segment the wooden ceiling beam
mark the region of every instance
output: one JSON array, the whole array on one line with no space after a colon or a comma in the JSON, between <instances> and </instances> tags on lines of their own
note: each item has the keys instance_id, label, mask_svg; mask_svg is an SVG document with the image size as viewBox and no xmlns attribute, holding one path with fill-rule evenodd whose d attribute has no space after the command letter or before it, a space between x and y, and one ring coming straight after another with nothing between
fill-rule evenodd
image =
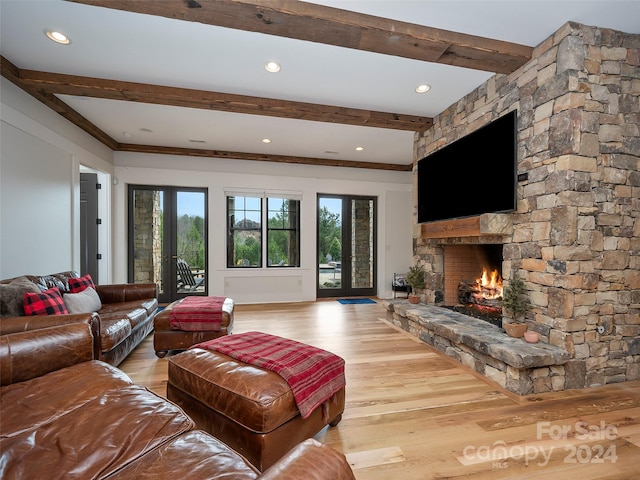
<instances>
[{"instance_id":1,"label":"wooden ceiling beam","mask_svg":"<svg viewBox=\"0 0 640 480\"><path fill-rule=\"evenodd\" d=\"M381 112L342 107L232 94L129 82L26 70L20 70L19 75L21 82L29 87L55 94L60 94L182 107L294 119L409 131L425 131L432 127L433 118L395 113Z\"/></svg>"},{"instance_id":2,"label":"wooden ceiling beam","mask_svg":"<svg viewBox=\"0 0 640 480\"><path fill-rule=\"evenodd\" d=\"M117 150L129 152L200 157L269 162L336 167L362 168L363 169L408 172L412 171L413 164L404 165L334 159L317 158L267 154L243 152L235 152L210 149L195 149L175 147L169 147L150 145L129 144L119 143Z\"/></svg>"},{"instance_id":3,"label":"wooden ceiling beam","mask_svg":"<svg viewBox=\"0 0 640 480\"><path fill-rule=\"evenodd\" d=\"M302 40L377 53L498 73L510 74L531 59L533 47L482 37L449 31L306 2L289 0L68 0L78 3L205 24Z\"/></svg>"},{"instance_id":4,"label":"wooden ceiling beam","mask_svg":"<svg viewBox=\"0 0 640 480\"><path fill-rule=\"evenodd\" d=\"M79 113L44 88L24 83L21 79L21 70L0 55L0 67L1 75L68 120L113 150L117 148L117 142L91 122Z\"/></svg>"}]
</instances>

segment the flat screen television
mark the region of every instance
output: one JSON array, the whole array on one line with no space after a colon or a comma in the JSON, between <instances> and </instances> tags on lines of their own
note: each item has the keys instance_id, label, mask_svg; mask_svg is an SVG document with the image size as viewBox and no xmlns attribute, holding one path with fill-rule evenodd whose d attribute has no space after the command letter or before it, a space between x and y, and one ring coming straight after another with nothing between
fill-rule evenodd
<instances>
[{"instance_id":1,"label":"flat screen television","mask_svg":"<svg viewBox=\"0 0 640 480\"><path fill-rule=\"evenodd\" d=\"M427 156L418 162L417 173L418 222L423 223L442 220L463 218L488 213L500 213L514 211L516 207L517 167L517 111L513 111L505 115Z\"/></svg>"}]
</instances>

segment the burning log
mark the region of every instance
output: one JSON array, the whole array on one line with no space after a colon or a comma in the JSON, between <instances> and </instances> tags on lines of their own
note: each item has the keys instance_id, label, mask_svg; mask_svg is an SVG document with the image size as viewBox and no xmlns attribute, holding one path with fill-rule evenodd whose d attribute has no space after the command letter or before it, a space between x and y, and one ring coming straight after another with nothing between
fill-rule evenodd
<instances>
[{"instance_id":1,"label":"burning log","mask_svg":"<svg viewBox=\"0 0 640 480\"><path fill-rule=\"evenodd\" d=\"M501 291L494 287L481 285L475 281L463 281L465 280L459 282L458 289L458 298L460 303L464 305L468 304L472 304L496 308L502 308L502 302Z\"/></svg>"},{"instance_id":2,"label":"burning log","mask_svg":"<svg viewBox=\"0 0 640 480\"><path fill-rule=\"evenodd\" d=\"M486 268L483 267L482 276L474 281L463 280L459 282L458 289L458 299L462 305L475 305L492 309L502 310L502 280L497 270L493 270L490 275Z\"/></svg>"}]
</instances>

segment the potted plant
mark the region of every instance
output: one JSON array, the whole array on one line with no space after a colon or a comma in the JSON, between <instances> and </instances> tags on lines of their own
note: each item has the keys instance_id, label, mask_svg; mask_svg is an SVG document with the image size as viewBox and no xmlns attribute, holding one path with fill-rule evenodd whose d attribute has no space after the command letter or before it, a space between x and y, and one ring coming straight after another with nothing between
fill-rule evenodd
<instances>
[{"instance_id":1,"label":"potted plant","mask_svg":"<svg viewBox=\"0 0 640 480\"><path fill-rule=\"evenodd\" d=\"M417 293L418 289L425 289L425 284L424 271L422 267L417 265L414 265L409 268L407 275L406 282L411 286L411 291L408 295L409 303L416 304L420 302L420 295Z\"/></svg>"},{"instance_id":2,"label":"potted plant","mask_svg":"<svg viewBox=\"0 0 640 480\"><path fill-rule=\"evenodd\" d=\"M511 315L512 321L509 323L503 323L503 327L509 336L520 338L523 337L527 327L523 322L524 316L530 309L530 303L526 295L525 282L520 278L514 277L503 290L503 308Z\"/></svg>"}]
</instances>

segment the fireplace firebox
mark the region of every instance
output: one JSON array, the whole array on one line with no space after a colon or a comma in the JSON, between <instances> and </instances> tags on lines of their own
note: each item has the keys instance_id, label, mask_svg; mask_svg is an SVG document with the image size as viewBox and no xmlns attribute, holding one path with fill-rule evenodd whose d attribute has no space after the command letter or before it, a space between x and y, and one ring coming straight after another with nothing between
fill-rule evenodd
<instances>
[{"instance_id":1,"label":"fireplace firebox","mask_svg":"<svg viewBox=\"0 0 640 480\"><path fill-rule=\"evenodd\" d=\"M502 278L502 245L490 244L476 245L444 245L444 306L451 306L468 303L497 308L501 308L500 297ZM473 287L484 284L484 288L477 289Z\"/></svg>"}]
</instances>

